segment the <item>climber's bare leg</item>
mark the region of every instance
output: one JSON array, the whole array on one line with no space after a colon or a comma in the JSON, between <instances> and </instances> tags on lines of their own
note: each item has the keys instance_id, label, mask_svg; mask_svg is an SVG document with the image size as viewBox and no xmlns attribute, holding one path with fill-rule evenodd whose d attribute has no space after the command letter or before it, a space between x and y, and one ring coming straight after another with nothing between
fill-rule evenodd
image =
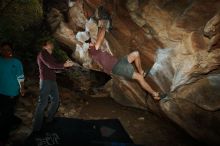
<instances>
[{"instance_id":1,"label":"climber's bare leg","mask_svg":"<svg viewBox=\"0 0 220 146\"><path fill-rule=\"evenodd\" d=\"M140 55L138 51L135 51L131 52L129 55L128 53L127 59L128 57L128 62L131 63L133 63L134 62L136 67L138 71L141 75L144 75L144 70L142 69Z\"/></svg>"},{"instance_id":2,"label":"climber's bare leg","mask_svg":"<svg viewBox=\"0 0 220 146\"><path fill-rule=\"evenodd\" d=\"M132 78L138 81L138 82L144 90L151 94L155 100L160 100L159 93L153 90L150 85L146 82L144 78L140 73L134 72L134 73L132 77Z\"/></svg>"}]
</instances>

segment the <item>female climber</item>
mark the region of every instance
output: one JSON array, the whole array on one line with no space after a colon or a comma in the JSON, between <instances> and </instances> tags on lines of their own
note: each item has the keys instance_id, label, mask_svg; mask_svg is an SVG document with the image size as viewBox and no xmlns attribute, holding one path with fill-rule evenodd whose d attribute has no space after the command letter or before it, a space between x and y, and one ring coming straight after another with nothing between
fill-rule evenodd
<instances>
[{"instance_id":1,"label":"female climber","mask_svg":"<svg viewBox=\"0 0 220 146\"><path fill-rule=\"evenodd\" d=\"M118 59L107 52L106 51L104 52L99 49L101 45L105 35L105 28L100 28L99 31L95 45L94 43L88 42L88 40L91 40L89 34L86 32L78 32L76 36L77 40L82 43L89 43L88 53L93 60L94 61L99 65L100 65L104 72L108 74L113 74L125 77L125 78L137 80L143 89L151 94L155 100L160 100L161 98L159 93L152 89L150 85L145 81L144 77L146 76L146 72L142 69L140 55L138 51L134 51L127 55L119 59ZM132 63L134 63L136 68L138 68L136 72L132 64Z\"/></svg>"}]
</instances>

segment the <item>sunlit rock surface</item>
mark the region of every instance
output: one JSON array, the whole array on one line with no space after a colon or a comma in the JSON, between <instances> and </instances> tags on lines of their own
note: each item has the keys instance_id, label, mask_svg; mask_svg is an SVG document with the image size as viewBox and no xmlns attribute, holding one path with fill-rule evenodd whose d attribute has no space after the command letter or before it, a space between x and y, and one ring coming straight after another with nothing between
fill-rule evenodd
<instances>
[{"instance_id":1,"label":"sunlit rock surface","mask_svg":"<svg viewBox=\"0 0 220 146\"><path fill-rule=\"evenodd\" d=\"M151 69L147 80L158 90L167 93L167 97L158 103L152 100L152 98L145 93L136 82L125 80L124 78L113 76L111 81L105 86L114 100L124 105L144 109L150 109L158 114L166 116L188 132L192 136L197 139L212 144L220 144L220 129L219 125L220 119L220 81L220 22L220 18L219 14L220 0L187 0L177 0L173 1L167 0L150 0L146 1L130 0L110 3L106 0L106 8L111 11L113 22L113 30L106 34L106 41L110 47L103 47L103 49L113 53L117 57L121 57L134 50L140 51L144 69ZM69 9L68 22L64 22L62 19L54 19L61 21L54 32L54 36L61 42L67 45L75 51L75 46L76 42L75 35L78 31L85 29L85 24L86 20L83 14L82 4L77 2ZM101 1L88 0L84 2L94 11L97 6L101 4ZM97 65L91 62L90 69L101 70ZM76 60L81 59L73 55ZM59 23L50 23L54 25ZM81 61L82 64L86 62Z\"/></svg>"}]
</instances>

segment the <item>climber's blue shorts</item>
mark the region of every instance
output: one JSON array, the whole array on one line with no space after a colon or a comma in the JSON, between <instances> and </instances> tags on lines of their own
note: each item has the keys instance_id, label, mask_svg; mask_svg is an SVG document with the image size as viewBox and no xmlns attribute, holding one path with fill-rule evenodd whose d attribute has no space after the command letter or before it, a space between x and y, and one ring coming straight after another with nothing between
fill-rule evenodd
<instances>
[{"instance_id":1,"label":"climber's blue shorts","mask_svg":"<svg viewBox=\"0 0 220 146\"><path fill-rule=\"evenodd\" d=\"M112 72L113 74L125 77L129 79L132 79L134 72L135 71L133 65L128 62L127 56L123 56L125 57L120 58L114 67L113 66Z\"/></svg>"}]
</instances>

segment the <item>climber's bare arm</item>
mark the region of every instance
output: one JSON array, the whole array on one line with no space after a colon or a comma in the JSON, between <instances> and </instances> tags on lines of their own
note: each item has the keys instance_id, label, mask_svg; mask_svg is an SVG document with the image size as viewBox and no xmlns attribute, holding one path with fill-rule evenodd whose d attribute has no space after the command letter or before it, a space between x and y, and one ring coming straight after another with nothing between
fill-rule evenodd
<instances>
[{"instance_id":1,"label":"climber's bare arm","mask_svg":"<svg viewBox=\"0 0 220 146\"><path fill-rule=\"evenodd\" d=\"M102 44L105 36L106 29L104 27L100 27L102 28L99 28L99 30L96 43L95 44L95 48L98 50Z\"/></svg>"}]
</instances>

